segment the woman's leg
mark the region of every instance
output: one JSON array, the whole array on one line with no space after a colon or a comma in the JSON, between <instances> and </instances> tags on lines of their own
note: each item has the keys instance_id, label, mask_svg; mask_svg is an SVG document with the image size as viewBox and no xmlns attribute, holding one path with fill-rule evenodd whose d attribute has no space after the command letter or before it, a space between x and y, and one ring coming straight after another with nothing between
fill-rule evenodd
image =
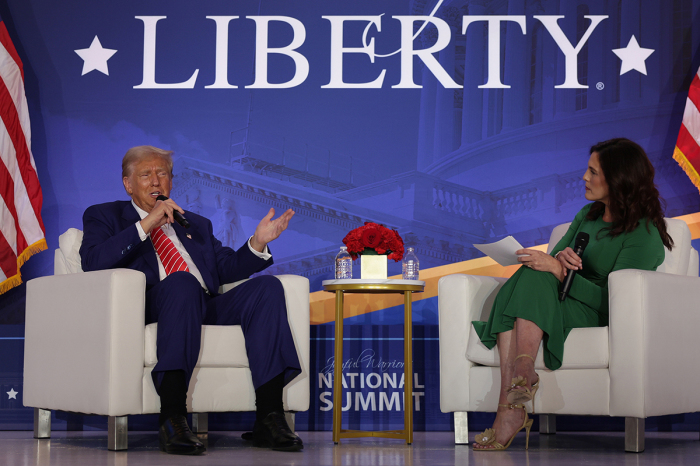
<instances>
[{"instance_id":1,"label":"woman's leg","mask_svg":"<svg viewBox=\"0 0 700 466\"><path fill-rule=\"evenodd\" d=\"M535 358L543 335L542 330L533 322L518 318L512 330L498 334L497 344L499 351L501 382L499 397L499 404L508 405L507 393L510 388L512 378L522 375L528 379L527 387L531 388L533 382L538 380L534 368L534 361L529 358L520 358L516 361L516 357L521 354L527 354ZM493 426L496 432L496 441L504 445L523 424L525 414L523 409L511 409L507 407L499 406ZM474 449L487 449L491 447L474 444Z\"/></svg>"},{"instance_id":2,"label":"woman's leg","mask_svg":"<svg viewBox=\"0 0 700 466\"><path fill-rule=\"evenodd\" d=\"M515 327L516 351L512 356L515 358L523 353L529 355L532 359L525 357L520 358L514 361L513 377L522 376L527 378L527 388L530 389L533 382L538 382L538 377L535 371L534 364L534 359L536 358L539 347L543 337L543 331L533 322L525 319L517 318Z\"/></svg>"},{"instance_id":3,"label":"woman's leg","mask_svg":"<svg viewBox=\"0 0 700 466\"><path fill-rule=\"evenodd\" d=\"M507 403L506 397L507 391L510 387L511 380L513 377L515 353L517 349L516 345L517 341L517 322L512 331L499 333L497 337L497 345L499 352L501 383L499 398L499 404L503 404Z\"/></svg>"},{"instance_id":4,"label":"woman's leg","mask_svg":"<svg viewBox=\"0 0 700 466\"><path fill-rule=\"evenodd\" d=\"M514 369L514 360L516 356L516 325L514 329L506 332L499 333L497 337L497 345L499 352L501 383L498 403L504 405L508 404L507 399L507 391L510 387ZM516 430L522 426L524 418L524 414L522 410L518 409L511 409L500 406L497 409L496 417L493 426L496 432L496 441L504 445L510 438ZM479 445L475 442L474 449L488 449L493 447Z\"/></svg>"}]
</instances>

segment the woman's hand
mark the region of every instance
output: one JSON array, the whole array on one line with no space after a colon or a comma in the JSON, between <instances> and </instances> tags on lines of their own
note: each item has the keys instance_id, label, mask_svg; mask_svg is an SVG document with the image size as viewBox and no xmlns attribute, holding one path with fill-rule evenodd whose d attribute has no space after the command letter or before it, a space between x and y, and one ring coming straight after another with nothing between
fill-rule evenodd
<instances>
[{"instance_id":1,"label":"woman's hand","mask_svg":"<svg viewBox=\"0 0 700 466\"><path fill-rule=\"evenodd\" d=\"M523 265L534 270L552 273L561 283L566 275L566 270L559 260L541 251L526 248L516 251L519 260Z\"/></svg>"},{"instance_id":2,"label":"woman's hand","mask_svg":"<svg viewBox=\"0 0 700 466\"><path fill-rule=\"evenodd\" d=\"M578 270L582 269L582 261L580 257L574 252L572 248L568 247L558 253L555 258L560 262L564 269L564 274L566 275L567 270Z\"/></svg>"}]
</instances>

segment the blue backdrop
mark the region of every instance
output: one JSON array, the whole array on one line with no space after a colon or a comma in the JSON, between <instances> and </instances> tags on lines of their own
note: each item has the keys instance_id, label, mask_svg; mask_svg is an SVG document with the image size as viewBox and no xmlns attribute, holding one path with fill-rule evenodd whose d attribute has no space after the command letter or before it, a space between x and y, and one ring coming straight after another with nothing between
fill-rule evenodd
<instances>
[{"instance_id":1,"label":"blue backdrop","mask_svg":"<svg viewBox=\"0 0 700 466\"><path fill-rule=\"evenodd\" d=\"M32 147L44 195L43 217L50 251L58 246L58 235L71 227L82 228L81 215L88 205L126 198L120 179L120 160L129 146L150 144L176 151L173 198L184 208L211 217L218 237L226 244L238 248L270 207L297 211L288 231L274 243L275 264L268 273L296 273L310 278L313 292L321 289L321 280L332 277L332 261L347 231L369 220L396 228L421 259L421 269L479 257L471 243L489 242L510 234L526 245L546 243L553 226L570 220L584 203L582 178L591 144L621 135L637 141L646 149L657 170L657 183L668 205L667 217L699 211L698 192L671 158L690 80L700 64L700 0L357 0L353 1L211 0L204 2L70 0L6 0L0 10L25 66L26 91L32 118ZM24 285L0 296L0 429L31 428L31 412L21 406ZM416 418L416 429L450 429L450 417L439 412L437 377L437 300L427 299L416 316L416 380L424 391ZM345 352L349 359L367 355L402 364L394 309L348 322L348 334L357 338ZM401 390L390 385L403 369L387 368L384 372L365 367L355 378L382 378L378 388L350 389L349 422L364 426L390 425L401 420L400 412L379 408ZM312 328L314 389L311 412L299 416L300 428L330 429L329 389L322 375L332 353L332 323ZM53 273L53 252L43 252L22 268L24 280ZM104 421L63 413L54 428L102 428ZM213 427L238 428L248 420L245 416L213 415ZM681 415L659 425L681 429L688 417ZM390 264L389 274L399 273L400 264Z\"/></svg>"}]
</instances>

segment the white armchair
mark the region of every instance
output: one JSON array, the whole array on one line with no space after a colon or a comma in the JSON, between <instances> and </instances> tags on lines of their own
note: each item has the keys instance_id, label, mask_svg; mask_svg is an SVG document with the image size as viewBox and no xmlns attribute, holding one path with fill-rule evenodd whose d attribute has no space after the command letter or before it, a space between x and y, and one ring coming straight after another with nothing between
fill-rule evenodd
<instances>
[{"instance_id":1,"label":"white armchair","mask_svg":"<svg viewBox=\"0 0 700 466\"><path fill-rule=\"evenodd\" d=\"M697 356L700 352L700 340L696 331L700 328L700 280L698 276L698 253L691 245L690 231L684 221L667 219L668 230L675 243L673 252L666 251L665 260L656 272L623 269L609 275L610 327L573 329L566 341L562 367L555 371L546 370L540 349L535 365L542 382L534 406L540 416L540 433L555 433L555 414L580 415L604 415L625 417L625 451L644 451L644 421L646 417L700 411L700 399L694 391L700 384L700 373L697 369ZM456 274L443 277L439 282L440 372L441 411L454 412L455 444L469 443L467 411L496 412L500 383L498 349L488 350L480 341L471 324L474 320L487 320L495 296L506 279ZM553 229L549 244L550 251L567 230L569 223Z\"/></svg>"},{"instance_id":2,"label":"white armchair","mask_svg":"<svg viewBox=\"0 0 700 466\"><path fill-rule=\"evenodd\" d=\"M145 326L145 274L130 269L116 269L84 273L80 267L79 247L82 241L82 232L72 228L59 237L59 247L55 253L55 275L32 280L27 283L24 376L24 404L35 408L34 438L50 438L50 409L108 416L108 449L123 450L127 448L127 415L159 413L160 400L153 386L150 373L156 362L156 323ZM199 433L208 431L206 412L255 411L255 394L240 326L205 326L202 330L201 352L188 391L188 411L193 413L192 430ZM310 324L308 278L281 274L280 279L284 287L290 326L303 371L284 390L284 406L293 430L293 412L308 410L310 399L309 370ZM237 285L222 286L222 292Z\"/></svg>"}]
</instances>

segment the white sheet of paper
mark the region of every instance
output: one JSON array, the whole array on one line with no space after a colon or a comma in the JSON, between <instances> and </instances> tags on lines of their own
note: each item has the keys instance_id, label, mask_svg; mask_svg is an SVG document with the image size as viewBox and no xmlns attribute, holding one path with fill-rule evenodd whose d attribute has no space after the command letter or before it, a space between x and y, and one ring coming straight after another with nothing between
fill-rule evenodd
<instances>
[{"instance_id":1,"label":"white sheet of paper","mask_svg":"<svg viewBox=\"0 0 700 466\"><path fill-rule=\"evenodd\" d=\"M511 236L508 236L496 242L485 244L473 244L474 247L490 257L502 266L516 265L521 263L517 260L518 256L514 253L523 248L516 239Z\"/></svg>"}]
</instances>

